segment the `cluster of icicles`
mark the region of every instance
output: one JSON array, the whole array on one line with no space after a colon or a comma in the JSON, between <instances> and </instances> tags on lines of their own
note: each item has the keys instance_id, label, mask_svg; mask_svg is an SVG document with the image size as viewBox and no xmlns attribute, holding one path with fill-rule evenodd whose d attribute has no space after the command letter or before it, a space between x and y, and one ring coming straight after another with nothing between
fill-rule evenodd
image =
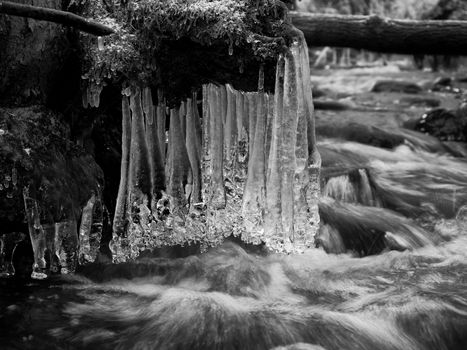
<instances>
[{"instance_id":1,"label":"cluster of icicles","mask_svg":"<svg viewBox=\"0 0 467 350\"><path fill-rule=\"evenodd\" d=\"M281 252L297 252L313 245L319 225L318 206L320 158L316 148L307 44L302 40L291 46L288 53L278 59L274 95L264 93L264 70L260 70L257 92L241 92L228 85L204 84L202 94L202 108L198 109L197 93L169 110L164 100L162 91L158 91L156 106L150 88L125 89L122 99L122 146L121 179L113 223L113 238L110 244L114 261L119 262L135 258L144 250L158 247L199 243L202 248L219 244L228 236L234 235L249 243L265 243L268 248ZM47 278L47 260L50 271L73 272L78 264L94 261L99 253L103 225L104 209L99 191L92 195L82 209L79 221L72 215L67 219L51 224L41 223L40 204L27 187L23 191L25 211L34 254L33 278ZM0 237L0 274L15 274L12 262L13 249L4 249L7 243L17 244L14 236L11 243ZM88 88L83 96L83 105L99 106L100 88L92 89ZM11 251L9 258L5 260L2 251Z\"/></svg>"},{"instance_id":2,"label":"cluster of icicles","mask_svg":"<svg viewBox=\"0 0 467 350\"><path fill-rule=\"evenodd\" d=\"M122 98L123 130L121 178L113 226L113 239L110 245L115 262L136 258L142 250L169 245L200 243L203 247L219 244L227 236L234 235L249 243L264 243L271 249L284 252L298 251L312 245L319 223L317 203L318 199L320 158L315 146L313 111L307 49L305 41L293 44L286 55L280 57L277 64L275 95L264 93L262 69L259 75L258 92L248 93L236 90L230 85L204 84L202 94L202 108L198 109L197 93L173 108L167 109L162 93L158 92L158 103L154 106L151 90L134 88L128 96L124 94Z\"/></svg>"},{"instance_id":3,"label":"cluster of icicles","mask_svg":"<svg viewBox=\"0 0 467 350\"><path fill-rule=\"evenodd\" d=\"M74 272L78 263L83 264L95 261L99 251L103 225L104 208L100 196L93 193L82 210L80 224L72 215L69 219L53 223L41 223L40 204L30 193L29 188L25 186L23 193L25 211L34 257L33 269L31 277L35 279L43 279L47 277L48 272L65 274ZM14 274L13 260L14 248L6 250L10 252L6 267L3 272L10 276ZM2 242L3 244L10 243L16 244L25 238L12 235L14 242ZM49 263L47 269L47 260Z\"/></svg>"}]
</instances>

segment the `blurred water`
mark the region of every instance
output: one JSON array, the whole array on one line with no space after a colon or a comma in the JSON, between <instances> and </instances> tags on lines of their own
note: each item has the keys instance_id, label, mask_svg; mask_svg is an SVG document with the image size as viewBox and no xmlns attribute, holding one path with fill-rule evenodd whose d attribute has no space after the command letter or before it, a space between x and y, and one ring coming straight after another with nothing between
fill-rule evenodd
<instances>
[{"instance_id":1,"label":"blurred water","mask_svg":"<svg viewBox=\"0 0 467 350\"><path fill-rule=\"evenodd\" d=\"M47 283L42 281L27 284L20 292L2 290L1 339L2 348L35 349L49 348L154 349L266 349L297 343L315 344L327 349L464 349L467 342L467 280L465 272L467 253L467 235L456 232L455 238L438 246L432 245L404 252L388 251L379 255L357 258L347 254L331 255L318 248L296 256L260 256L249 254L233 243L227 243L206 254L179 259L146 259L130 264L93 268L81 275L71 276Z\"/></svg>"},{"instance_id":2,"label":"blurred water","mask_svg":"<svg viewBox=\"0 0 467 350\"><path fill-rule=\"evenodd\" d=\"M14 279L0 281L0 348L5 349L338 349L454 350L467 348L467 161L407 144L387 149L334 139L321 141L324 164L323 175L323 197L320 204L320 213L323 224L316 242L319 248L311 249L300 255L278 255L259 251L255 253L228 241L204 254L175 259L146 257L131 263L86 266L79 274L51 278L48 282Z\"/></svg>"}]
</instances>

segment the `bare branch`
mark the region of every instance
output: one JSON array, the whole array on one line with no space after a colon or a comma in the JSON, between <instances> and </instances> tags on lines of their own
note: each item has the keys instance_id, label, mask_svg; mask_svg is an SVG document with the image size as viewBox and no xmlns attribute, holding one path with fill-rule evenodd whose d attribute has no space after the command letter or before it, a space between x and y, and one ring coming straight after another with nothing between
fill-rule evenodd
<instances>
[{"instance_id":1,"label":"bare branch","mask_svg":"<svg viewBox=\"0 0 467 350\"><path fill-rule=\"evenodd\" d=\"M85 18L72 13L58 10L28 5L19 4L6 1L0 1L0 14L5 14L9 15L29 18L57 23L72 27L84 32L98 36L105 36L114 33L114 30L106 26L89 20Z\"/></svg>"}]
</instances>

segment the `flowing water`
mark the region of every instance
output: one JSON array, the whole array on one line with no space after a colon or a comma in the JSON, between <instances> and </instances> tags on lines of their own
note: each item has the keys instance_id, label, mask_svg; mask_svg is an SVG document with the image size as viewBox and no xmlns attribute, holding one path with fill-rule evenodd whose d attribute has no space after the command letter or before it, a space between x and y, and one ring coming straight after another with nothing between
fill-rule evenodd
<instances>
[{"instance_id":1,"label":"flowing water","mask_svg":"<svg viewBox=\"0 0 467 350\"><path fill-rule=\"evenodd\" d=\"M316 242L318 247L299 255L277 255L251 249L229 242L204 254L175 259L145 257L131 263L88 266L74 276L56 277L46 281L11 279L0 284L0 349L329 349L414 349L467 349L467 160L448 155L444 149L426 149L423 136L411 135L412 140L389 149L333 138L323 140L320 145L323 161L323 197L320 207L322 227Z\"/></svg>"}]
</instances>

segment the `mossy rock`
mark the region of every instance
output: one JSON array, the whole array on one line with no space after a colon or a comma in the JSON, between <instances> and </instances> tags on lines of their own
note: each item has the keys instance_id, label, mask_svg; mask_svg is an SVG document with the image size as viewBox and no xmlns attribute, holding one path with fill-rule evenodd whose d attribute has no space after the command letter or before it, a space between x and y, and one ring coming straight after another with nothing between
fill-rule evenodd
<instances>
[{"instance_id":1,"label":"mossy rock","mask_svg":"<svg viewBox=\"0 0 467 350\"><path fill-rule=\"evenodd\" d=\"M269 0L176 0L167 2L162 0L130 0L124 6L104 7L98 2L83 1L88 5L81 9L81 13L115 29L115 34L102 38L100 47L94 38L84 37L82 41L85 53L83 72L84 84L93 91L100 91L109 81L117 82L123 86L135 84L152 86L163 89L169 104L178 102L206 83L213 82L222 84L231 83L237 89L247 91L257 91L259 66L264 66L265 78L264 89L271 92L274 88L276 60L301 33L293 27L287 17L287 8L283 1Z\"/></svg>"},{"instance_id":2,"label":"mossy rock","mask_svg":"<svg viewBox=\"0 0 467 350\"><path fill-rule=\"evenodd\" d=\"M93 192L100 193L103 186L103 173L92 157L84 152L82 148L68 140L69 130L61 121L62 117L42 107L33 106L25 108L0 108L0 222L4 233L20 229L24 222L23 189L27 188L30 195L40 203L41 223L51 223L71 218L78 219L82 208Z\"/></svg>"}]
</instances>

